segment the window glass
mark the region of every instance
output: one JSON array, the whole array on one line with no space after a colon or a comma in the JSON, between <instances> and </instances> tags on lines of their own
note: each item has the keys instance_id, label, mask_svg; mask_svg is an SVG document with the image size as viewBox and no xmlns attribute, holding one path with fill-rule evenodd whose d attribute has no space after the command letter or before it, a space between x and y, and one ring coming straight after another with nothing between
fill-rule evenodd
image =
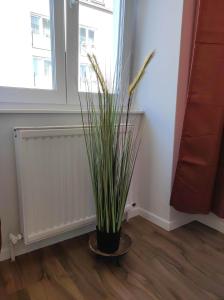
<instances>
[{"instance_id":1,"label":"window glass","mask_svg":"<svg viewBox=\"0 0 224 300\"><path fill-rule=\"evenodd\" d=\"M40 17L35 15L31 15L31 21L32 33L35 34L39 34L40 32L40 23L39 25L40 21Z\"/></svg>"},{"instance_id":2,"label":"window glass","mask_svg":"<svg viewBox=\"0 0 224 300\"><path fill-rule=\"evenodd\" d=\"M79 60L79 70L80 74L79 79L79 91L86 91L86 86L83 82L83 77L81 72L83 72L84 64L86 71L90 66L90 64L87 55L87 53L96 55L99 64L106 78L108 85L112 87L114 62L115 54L117 50L114 41L114 37L118 32L114 25L114 10L113 0L107 0L103 1L104 6L102 6L102 1L88 1L88 5L85 4L86 1L80 0L79 5L79 29L80 34L79 39L80 43ZM90 85L92 89L92 92L97 92L97 84L96 80L94 76L90 76L92 70L88 70L86 74L89 74L86 79L91 81Z\"/></svg>"},{"instance_id":3,"label":"window glass","mask_svg":"<svg viewBox=\"0 0 224 300\"><path fill-rule=\"evenodd\" d=\"M45 60L44 63L44 75L48 77L50 76L51 72L51 61L47 60Z\"/></svg>"},{"instance_id":4,"label":"window glass","mask_svg":"<svg viewBox=\"0 0 224 300\"><path fill-rule=\"evenodd\" d=\"M79 74L79 78L80 86L82 90L89 91L91 92L93 88L94 88L97 86L97 82L95 74L92 68L89 64L80 64Z\"/></svg>"},{"instance_id":5,"label":"window glass","mask_svg":"<svg viewBox=\"0 0 224 300\"><path fill-rule=\"evenodd\" d=\"M40 86L44 88L45 87L52 85L52 81L51 83L52 77L51 78L52 71L51 62L50 60L45 58L46 57L37 57L33 56L33 83L34 87L40 87Z\"/></svg>"},{"instance_id":6,"label":"window glass","mask_svg":"<svg viewBox=\"0 0 224 300\"><path fill-rule=\"evenodd\" d=\"M94 31L93 30L89 30L88 33L88 37L89 43L94 44Z\"/></svg>"},{"instance_id":7,"label":"window glass","mask_svg":"<svg viewBox=\"0 0 224 300\"><path fill-rule=\"evenodd\" d=\"M49 69L51 73L48 77L47 82L43 70L43 60L48 60L52 65L52 56L53 58L51 43L51 28L50 24L52 19L50 15L50 0L22 0L13 2L13 10L11 1L0 1L0 34L1 38L0 57L0 86L21 87L28 88L51 89L53 88L52 81L52 68Z\"/></svg>"},{"instance_id":8,"label":"window glass","mask_svg":"<svg viewBox=\"0 0 224 300\"><path fill-rule=\"evenodd\" d=\"M80 54L83 56L87 55L86 54L86 29L82 27L80 27L80 43L79 41L80 45Z\"/></svg>"},{"instance_id":9,"label":"window glass","mask_svg":"<svg viewBox=\"0 0 224 300\"><path fill-rule=\"evenodd\" d=\"M43 18L43 33L46 38L50 38L50 20L46 18Z\"/></svg>"}]
</instances>

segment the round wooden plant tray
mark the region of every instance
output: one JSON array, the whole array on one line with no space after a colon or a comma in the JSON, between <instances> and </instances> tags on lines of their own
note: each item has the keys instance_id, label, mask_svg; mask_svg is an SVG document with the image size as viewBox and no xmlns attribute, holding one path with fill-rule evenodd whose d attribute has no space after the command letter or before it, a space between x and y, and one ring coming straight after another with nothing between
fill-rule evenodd
<instances>
[{"instance_id":1,"label":"round wooden plant tray","mask_svg":"<svg viewBox=\"0 0 224 300\"><path fill-rule=\"evenodd\" d=\"M102 252L97 248L97 245L96 232L92 232L94 233L90 234L89 241L89 247L92 252L98 255L106 257L118 257L123 255L127 253L129 250L131 246L132 242L131 238L126 234L125 233L121 233L120 242L118 250L110 254Z\"/></svg>"}]
</instances>

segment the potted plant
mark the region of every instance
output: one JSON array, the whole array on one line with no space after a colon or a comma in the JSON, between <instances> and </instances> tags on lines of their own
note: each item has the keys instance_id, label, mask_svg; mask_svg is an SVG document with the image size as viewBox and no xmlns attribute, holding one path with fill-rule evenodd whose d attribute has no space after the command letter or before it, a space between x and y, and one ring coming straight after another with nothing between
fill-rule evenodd
<instances>
[{"instance_id":1,"label":"potted plant","mask_svg":"<svg viewBox=\"0 0 224 300\"><path fill-rule=\"evenodd\" d=\"M96 77L98 85L97 104L94 99L94 96L89 93L86 94L85 101L86 106L84 111L84 107L82 101L80 100L83 127L89 166L95 203L97 224L96 228L97 234L97 246L99 250L105 253L113 253L118 249L120 240L121 226L130 185L140 143L139 132L135 130L134 126L129 126L129 120L133 94L144 73L146 68L155 53L153 52L148 55L143 66L130 86L129 85L128 95L123 95L124 93L118 89L116 83L110 92L95 55L88 55L89 60ZM115 74L114 78L120 78L120 74Z\"/></svg>"}]
</instances>

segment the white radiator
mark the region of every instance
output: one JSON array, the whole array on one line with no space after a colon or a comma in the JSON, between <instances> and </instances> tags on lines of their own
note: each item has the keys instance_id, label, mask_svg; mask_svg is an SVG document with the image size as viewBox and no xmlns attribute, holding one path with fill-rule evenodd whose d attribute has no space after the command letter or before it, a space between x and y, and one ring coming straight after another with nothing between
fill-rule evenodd
<instances>
[{"instance_id":1,"label":"white radiator","mask_svg":"<svg viewBox=\"0 0 224 300\"><path fill-rule=\"evenodd\" d=\"M91 224L95 221L95 212L87 158L84 138L82 126L67 126L63 127L14 128L17 174L21 228L25 244L29 244L78 228Z\"/></svg>"},{"instance_id":2,"label":"white radiator","mask_svg":"<svg viewBox=\"0 0 224 300\"><path fill-rule=\"evenodd\" d=\"M23 236L25 244L29 244L91 223L95 220L94 203L91 188L84 137L82 127L71 127L15 128L14 132L19 196L20 217Z\"/></svg>"}]
</instances>

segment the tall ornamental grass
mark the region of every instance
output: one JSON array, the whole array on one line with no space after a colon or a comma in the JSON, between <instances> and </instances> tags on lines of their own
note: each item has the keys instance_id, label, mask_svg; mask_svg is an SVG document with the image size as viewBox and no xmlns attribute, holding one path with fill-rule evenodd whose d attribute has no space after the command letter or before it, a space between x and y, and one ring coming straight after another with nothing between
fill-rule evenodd
<instances>
[{"instance_id":1,"label":"tall ornamental grass","mask_svg":"<svg viewBox=\"0 0 224 300\"><path fill-rule=\"evenodd\" d=\"M97 226L100 231L110 233L115 233L120 230L135 164L140 143L140 132L133 126L129 124L130 111L134 92L155 52L151 52L147 57L141 69L128 89L128 95L124 95L116 83L121 81L121 72L115 71L114 82L112 90L110 90L100 68L95 55L87 55L97 80L98 89L97 96L97 103L93 94L86 92L84 104L80 98L80 104L82 116L82 121L86 146L91 178L96 210Z\"/></svg>"}]
</instances>

